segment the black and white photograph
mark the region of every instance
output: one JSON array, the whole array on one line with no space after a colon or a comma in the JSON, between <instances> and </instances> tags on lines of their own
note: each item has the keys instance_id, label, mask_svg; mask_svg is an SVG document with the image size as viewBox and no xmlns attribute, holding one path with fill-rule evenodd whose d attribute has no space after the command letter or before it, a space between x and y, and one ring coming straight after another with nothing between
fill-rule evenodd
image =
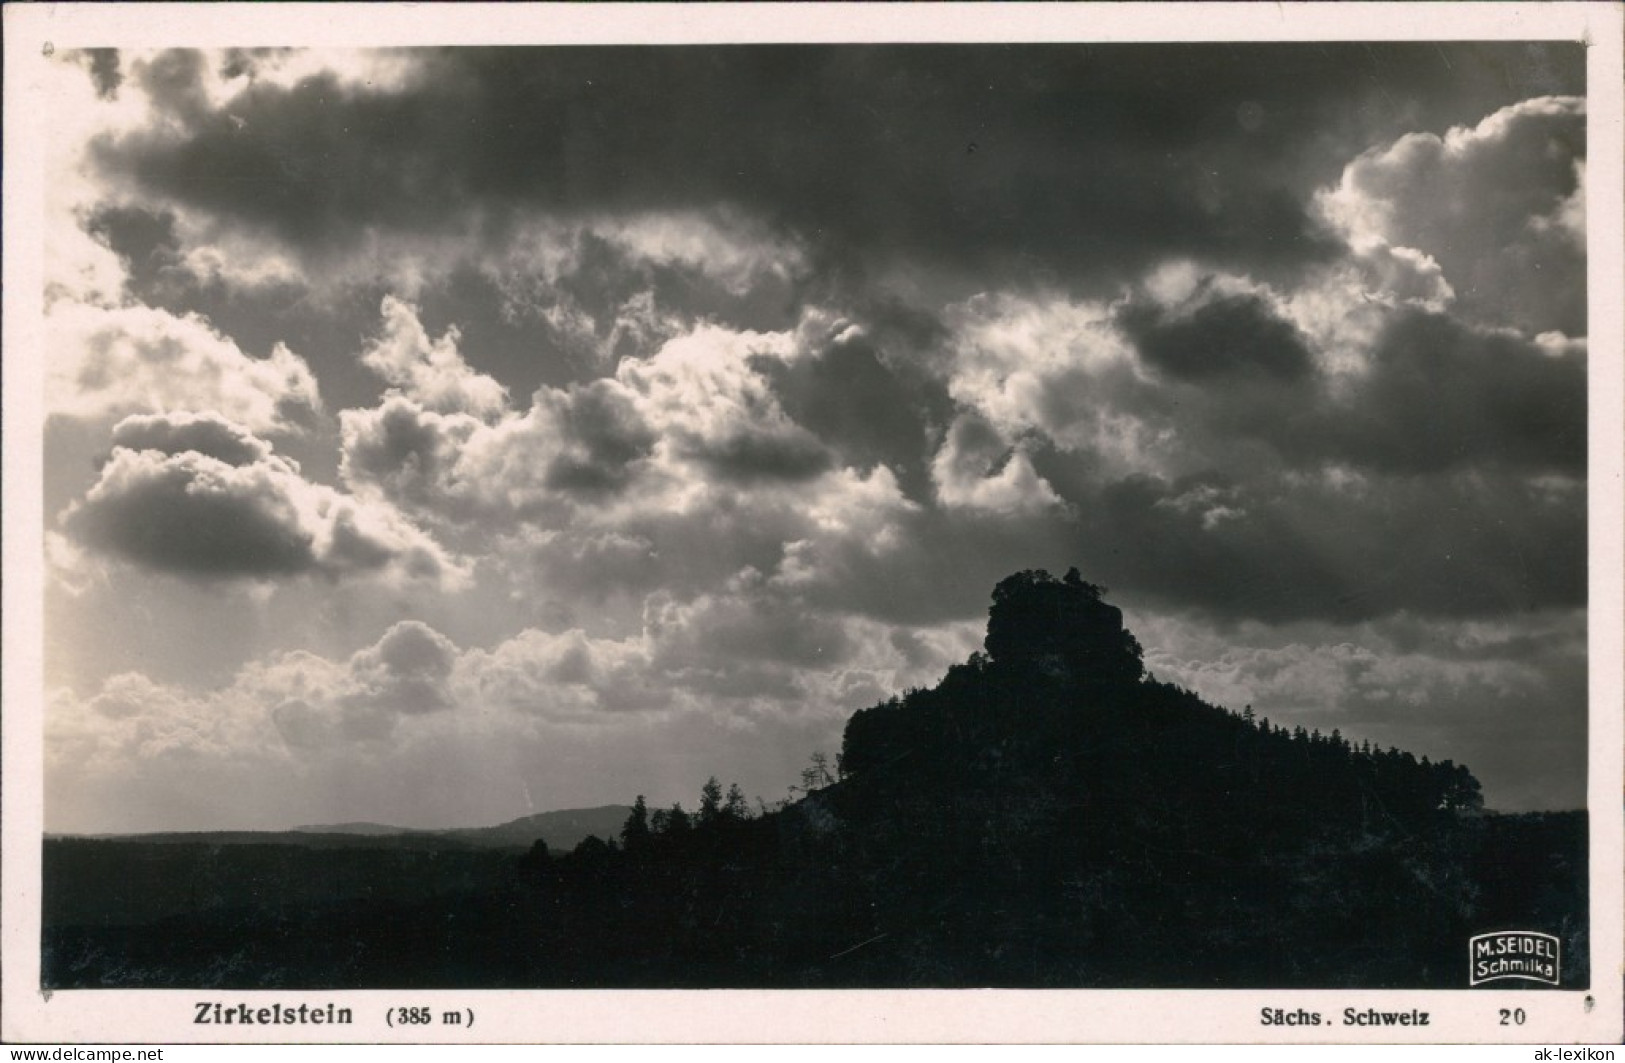
<instances>
[{"instance_id":1,"label":"black and white photograph","mask_svg":"<svg viewBox=\"0 0 1625 1063\"><path fill-rule=\"evenodd\" d=\"M1619 1033L1619 724L1619 620L1618 431L1618 292L1599 308L1594 212L1617 221L1619 187L1588 181L1588 155L1618 181L1618 84L1597 84L1595 42L1550 32L1450 31L1415 39L1093 38L1084 8L1051 4L1052 34L934 32L926 4L910 32L806 32L890 5L810 5L787 33L680 31L610 40L585 4L526 36L267 44L112 34L8 16L7 109L27 84L32 166L36 226L6 244L38 271L5 296L34 315L6 339L7 517L7 591L38 593L31 613L6 605L7 907L38 932L7 937L8 995L43 1036L52 1010L181 989L162 1017L168 1040L478 1038L516 991L914 991L1249 990L1233 1038L1428 1039L1429 1008L1474 999L1477 1037L1599 1040ZM1617 7L1551 10L1618 30ZM1613 111L1607 147L1595 143L1598 93Z\"/></svg>"}]
</instances>

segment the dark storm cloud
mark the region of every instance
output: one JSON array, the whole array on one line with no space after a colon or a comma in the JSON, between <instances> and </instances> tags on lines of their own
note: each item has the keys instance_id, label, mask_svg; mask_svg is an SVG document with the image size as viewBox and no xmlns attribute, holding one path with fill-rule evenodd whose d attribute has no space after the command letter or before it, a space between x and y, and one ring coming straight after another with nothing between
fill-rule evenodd
<instances>
[{"instance_id":1,"label":"dark storm cloud","mask_svg":"<svg viewBox=\"0 0 1625 1063\"><path fill-rule=\"evenodd\" d=\"M513 298L494 277L471 262L457 266L421 292L421 319L426 329L438 336L454 325L462 332L462 349L472 365L507 384L514 395L528 395L542 385L561 387L570 382L592 378L604 371L596 334L588 339L550 322L546 311L559 304L516 309Z\"/></svg>"},{"instance_id":2,"label":"dark storm cloud","mask_svg":"<svg viewBox=\"0 0 1625 1063\"><path fill-rule=\"evenodd\" d=\"M1586 598L1586 370L1583 344L1527 340L1505 331L1473 328L1440 313L1396 311L1374 339L1365 371L1334 383L1305 363L1288 379L1239 380L1216 388L1207 377L1169 389L1125 393L1118 406L1181 434L1187 460L1208 471L1172 480L1146 475L1105 481L1085 460L1046 447L1033 451L1034 465L1075 513L1076 556L1091 578L1178 608L1197 608L1214 616L1283 622L1320 617L1346 623L1399 613L1438 617L1481 617L1584 606ZM1283 324L1251 305L1205 337L1190 335L1186 361L1219 360L1227 345L1284 341ZM1152 364L1160 337L1141 328L1139 350Z\"/></svg>"},{"instance_id":3,"label":"dark storm cloud","mask_svg":"<svg viewBox=\"0 0 1625 1063\"><path fill-rule=\"evenodd\" d=\"M104 243L120 258L126 269L126 285L130 292L152 305L161 305L161 301L152 297L173 291L177 278L176 273L182 265L181 243L175 231L175 218L172 212L147 210L137 206L107 204L93 211L85 221L86 231Z\"/></svg>"},{"instance_id":4,"label":"dark storm cloud","mask_svg":"<svg viewBox=\"0 0 1625 1063\"><path fill-rule=\"evenodd\" d=\"M1170 375L1172 388L1131 390L1117 396L1123 407L1162 421L1210 447L1216 465L1244 459L1223 450L1248 440L1267 444L1282 463L1305 470L1333 462L1383 474L1415 475L1479 469L1509 469L1531 474L1583 475L1586 461L1586 359L1583 343L1539 343L1502 330L1475 328L1445 314L1412 309L1393 311L1370 346L1367 369L1350 379L1332 380L1315 366L1300 334L1252 296L1215 300L1180 318L1149 304L1127 304L1118 319L1144 361Z\"/></svg>"},{"instance_id":5,"label":"dark storm cloud","mask_svg":"<svg viewBox=\"0 0 1625 1063\"><path fill-rule=\"evenodd\" d=\"M141 81L155 102L187 131L177 140L162 132L142 133L120 143L101 143L99 154L114 169L127 168L151 187L172 193L177 200L273 231L293 244L314 247L349 238L369 227L384 224L421 231L420 221L445 217L456 201L455 160L442 174L435 158L413 148L458 118L446 112L436 122L425 99L351 91L330 75L313 76L289 90L260 83L235 97L229 111L208 111L202 82L203 60L200 53L170 52L150 61L141 71ZM455 110L456 100L441 101Z\"/></svg>"},{"instance_id":6,"label":"dark storm cloud","mask_svg":"<svg viewBox=\"0 0 1625 1063\"><path fill-rule=\"evenodd\" d=\"M1375 346L1373 370L1352 409L1327 417L1327 438L1321 442L1307 441L1313 451L1374 468L1405 473L1497 464L1533 471L1584 475L1587 435L1586 359L1579 349L1553 353L1514 334L1474 330L1445 315L1412 312L1400 314L1389 324Z\"/></svg>"},{"instance_id":7,"label":"dark storm cloud","mask_svg":"<svg viewBox=\"0 0 1625 1063\"><path fill-rule=\"evenodd\" d=\"M1274 315L1259 297L1247 295L1216 298L1185 316L1173 317L1152 304L1129 303L1118 313L1119 324L1138 346L1142 359L1178 379L1218 382L1237 374L1258 374L1289 380L1300 378L1310 372L1312 356L1298 330Z\"/></svg>"},{"instance_id":8,"label":"dark storm cloud","mask_svg":"<svg viewBox=\"0 0 1625 1063\"><path fill-rule=\"evenodd\" d=\"M792 283L764 271L756 271L744 292L707 273L706 262L657 261L638 256L629 248L590 231L582 231L571 242L571 268L539 295L555 299L554 306L566 303L584 312L591 321L595 338L607 346L610 359L623 355L648 353L646 343L640 350L637 336L623 337L616 335L629 310L645 297L662 307L681 307L685 316L726 320L745 329L777 329L793 324L799 301Z\"/></svg>"},{"instance_id":9,"label":"dark storm cloud","mask_svg":"<svg viewBox=\"0 0 1625 1063\"><path fill-rule=\"evenodd\" d=\"M183 49L165 51L141 65L134 71L137 81L147 93L155 107L188 124L202 122L208 117L209 105L208 95L202 79L206 69L204 53Z\"/></svg>"},{"instance_id":10,"label":"dark storm cloud","mask_svg":"<svg viewBox=\"0 0 1625 1063\"><path fill-rule=\"evenodd\" d=\"M1251 513L1244 519L1207 524L1205 507L1180 504L1193 492L1210 485L1197 480L1172 485L1149 477L1137 477L1104 486L1083 510L1084 522L1077 532L1084 571L1114 587L1187 608L1193 607L1233 617L1247 616L1278 620L1346 612L1345 603L1354 600L1354 589L1344 572L1276 512Z\"/></svg>"},{"instance_id":11,"label":"dark storm cloud","mask_svg":"<svg viewBox=\"0 0 1625 1063\"><path fill-rule=\"evenodd\" d=\"M256 470L239 470L241 475L221 475L210 459L194 452L153 460L126 449L104 470L101 482L63 520L68 531L87 545L153 569L202 577L236 576L265 577L302 573L317 566L313 538L272 476L255 475Z\"/></svg>"},{"instance_id":12,"label":"dark storm cloud","mask_svg":"<svg viewBox=\"0 0 1625 1063\"><path fill-rule=\"evenodd\" d=\"M803 481L812 479L834 467L834 455L815 435L794 425L772 430L750 427L717 439L694 440L684 450L685 455L700 462L725 481L742 484L766 481Z\"/></svg>"},{"instance_id":13,"label":"dark storm cloud","mask_svg":"<svg viewBox=\"0 0 1625 1063\"><path fill-rule=\"evenodd\" d=\"M352 486L365 485L381 488L394 503L418 509L431 508L448 517L462 516L465 506L452 505L453 491L447 487L454 475L458 454L480 423L467 415L444 415L428 411L401 395L392 395L374 410L349 410L342 412L343 452L340 469L343 479Z\"/></svg>"},{"instance_id":14,"label":"dark storm cloud","mask_svg":"<svg viewBox=\"0 0 1625 1063\"><path fill-rule=\"evenodd\" d=\"M61 527L73 538L95 550L152 570L206 581L239 578L263 579L311 574L333 577L391 571L408 578L455 585L465 576L437 544L394 513L302 479L296 465L271 453L269 445L208 414L127 419L114 436L120 443L100 471L98 482L60 516Z\"/></svg>"},{"instance_id":15,"label":"dark storm cloud","mask_svg":"<svg viewBox=\"0 0 1625 1063\"><path fill-rule=\"evenodd\" d=\"M547 486L569 492L614 491L626 486L633 474L633 465L650 455L658 437L644 421L622 390L603 380L570 388L567 399L553 404L562 430L577 446L551 460L545 482Z\"/></svg>"},{"instance_id":16,"label":"dark storm cloud","mask_svg":"<svg viewBox=\"0 0 1625 1063\"><path fill-rule=\"evenodd\" d=\"M787 416L829 443L844 465L865 470L882 463L893 470L909 496L923 498L929 490L928 464L932 429L948 424L954 409L943 383L905 359L887 359L882 349L866 337L836 343L814 356L789 362L768 358L754 359L753 368L768 378Z\"/></svg>"},{"instance_id":17,"label":"dark storm cloud","mask_svg":"<svg viewBox=\"0 0 1625 1063\"><path fill-rule=\"evenodd\" d=\"M1402 612L1431 617L1490 617L1537 609L1582 607L1586 599L1585 507L1577 492L1476 475L1395 479L1361 487L1300 486L1289 492L1270 479L1239 486L1209 477L1172 483L1142 476L1115 482L1085 495L1069 494L1063 477L1039 462L1081 516L1070 530L1073 554L1090 578L1175 608L1194 608L1213 616L1234 620L1253 618L1276 623L1321 618L1347 624Z\"/></svg>"},{"instance_id":18,"label":"dark storm cloud","mask_svg":"<svg viewBox=\"0 0 1625 1063\"><path fill-rule=\"evenodd\" d=\"M147 63L141 80L178 122L179 131L153 131L100 143L101 163L179 201L272 233L309 252L341 246L376 228L427 232L476 205L495 226L515 208L560 212L734 204L838 248L896 260L924 257L969 271L1003 265L1038 277L1100 265L1122 271L1177 251L1244 266L1290 265L1326 255L1332 246L1304 209L1311 188L1335 179L1337 165L1393 127L1390 100L1428 92L1431 123L1465 120L1526 94L1532 70L1572 91L1581 78L1579 47L1473 46L1391 45L1157 46L461 49L425 55L419 74L398 92L369 91L318 75L287 89L261 82L213 113L200 102L199 59L182 52Z\"/></svg>"}]
</instances>

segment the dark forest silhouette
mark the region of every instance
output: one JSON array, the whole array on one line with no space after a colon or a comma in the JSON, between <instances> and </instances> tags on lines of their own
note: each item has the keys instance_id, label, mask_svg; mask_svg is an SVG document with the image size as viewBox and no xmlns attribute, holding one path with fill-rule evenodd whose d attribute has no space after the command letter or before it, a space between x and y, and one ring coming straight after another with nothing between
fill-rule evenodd
<instances>
[{"instance_id":1,"label":"dark forest silhouette","mask_svg":"<svg viewBox=\"0 0 1625 1063\"><path fill-rule=\"evenodd\" d=\"M836 761L815 753L787 802L752 809L739 788L708 779L693 811L636 801L616 838L589 837L564 854L537 838L526 852L393 850L355 859L351 879L291 892L284 887L333 854L295 846L219 846L57 839L46 842L45 980L49 986L452 987L1463 986L1470 935L1514 926L1556 933L1564 942L1566 989L1586 984L1585 814L1506 816L1483 812L1479 783L1464 766L1294 728L1223 709L1145 674L1140 647L1102 591L1071 570L1063 579L1028 570L995 588L984 649L929 689L914 689L851 716ZM143 917L89 919L85 913L123 911L114 895L98 909L95 894L129 882L136 867L161 891L192 889L191 900Z\"/></svg>"}]
</instances>

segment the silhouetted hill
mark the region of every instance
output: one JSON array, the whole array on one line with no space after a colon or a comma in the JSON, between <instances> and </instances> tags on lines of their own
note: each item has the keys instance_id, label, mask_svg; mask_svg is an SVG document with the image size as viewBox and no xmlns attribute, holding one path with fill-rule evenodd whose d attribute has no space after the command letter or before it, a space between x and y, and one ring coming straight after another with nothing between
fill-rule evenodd
<instances>
[{"instance_id":1,"label":"silhouetted hill","mask_svg":"<svg viewBox=\"0 0 1625 1063\"><path fill-rule=\"evenodd\" d=\"M985 652L950 670L941 683L854 714L845 730L841 781L809 798L838 830L832 860L867 886L854 935L912 936L911 950L950 960L955 983L1126 985L1451 984L1465 972L1464 943L1480 928L1485 886L1463 863L1488 838L1477 781L1465 767L1267 723L1210 705L1192 693L1143 675L1140 648L1098 590L1077 577L1026 571L1003 581L995 592ZM1568 880L1566 902L1540 915L1557 922L1574 910L1577 881Z\"/></svg>"},{"instance_id":2,"label":"silhouetted hill","mask_svg":"<svg viewBox=\"0 0 1625 1063\"><path fill-rule=\"evenodd\" d=\"M1586 814L1502 816L1482 812L1478 782L1465 767L1236 714L1144 674L1140 647L1102 591L1073 573L1018 572L995 588L985 648L929 689L908 691L850 717L834 772L820 755L803 775L803 797L759 816L711 779L696 809L597 809L593 832L562 857L535 843L522 857L487 851L442 854L407 871L408 850L380 853L379 873L419 875L415 894L296 906L245 918L238 883L189 916L109 929L48 918L44 967L49 985L716 987L1454 987L1466 985L1470 936L1509 927L1550 932L1563 940L1563 988L1587 985ZM530 817L491 831L508 840L538 834L556 848L562 826ZM467 873L455 860L503 859L496 876ZM95 865L77 869L76 889L101 890ZM162 865L166 847L143 847Z\"/></svg>"}]
</instances>

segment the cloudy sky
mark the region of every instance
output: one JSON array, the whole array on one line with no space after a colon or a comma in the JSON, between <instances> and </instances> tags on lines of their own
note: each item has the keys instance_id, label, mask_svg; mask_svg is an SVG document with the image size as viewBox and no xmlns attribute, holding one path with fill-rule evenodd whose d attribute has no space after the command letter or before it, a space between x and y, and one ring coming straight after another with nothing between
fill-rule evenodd
<instances>
[{"instance_id":1,"label":"cloudy sky","mask_svg":"<svg viewBox=\"0 0 1625 1063\"><path fill-rule=\"evenodd\" d=\"M381 52L58 52L52 64L46 279L47 827L66 831L244 827L365 819L420 826L483 824L556 807L692 799L711 773L774 801L814 750L835 751L848 713L939 675L979 646L992 585L1013 570L1075 566L1124 607L1154 673L1231 707L1471 765L1495 808L1575 807L1583 803L1586 694L1586 357L1583 50L1578 44L478 48Z\"/></svg>"}]
</instances>

